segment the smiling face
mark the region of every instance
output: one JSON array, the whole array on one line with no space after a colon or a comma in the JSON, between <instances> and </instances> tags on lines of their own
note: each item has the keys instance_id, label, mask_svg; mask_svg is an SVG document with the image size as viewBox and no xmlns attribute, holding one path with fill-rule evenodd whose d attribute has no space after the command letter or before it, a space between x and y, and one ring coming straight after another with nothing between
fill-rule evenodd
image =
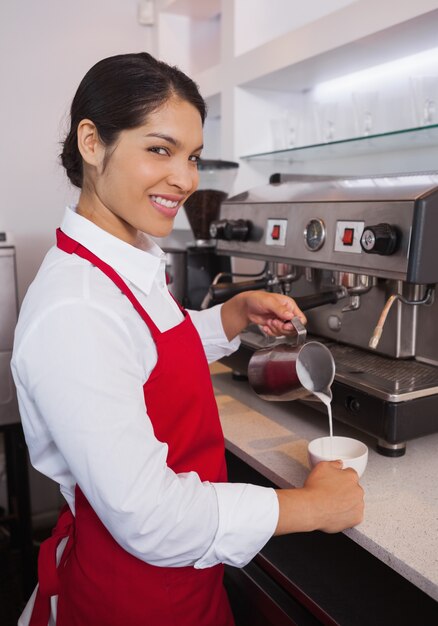
<instances>
[{"instance_id":1,"label":"smiling face","mask_svg":"<svg viewBox=\"0 0 438 626\"><path fill-rule=\"evenodd\" d=\"M148 116L144 125L121 132L114 146L106 147L99 142L94 125L88 120L83 120L78 128L79 147L84 161L84 183L78 206L78 212L112 234L134 245L139 231L158 237L164 237L171 232L176 215L189 195L196 190L198 183L198 172L197 165L202 147L203 136L201 116L193 105L176 97L173 97Z\"/></svg>"}]
</instances>

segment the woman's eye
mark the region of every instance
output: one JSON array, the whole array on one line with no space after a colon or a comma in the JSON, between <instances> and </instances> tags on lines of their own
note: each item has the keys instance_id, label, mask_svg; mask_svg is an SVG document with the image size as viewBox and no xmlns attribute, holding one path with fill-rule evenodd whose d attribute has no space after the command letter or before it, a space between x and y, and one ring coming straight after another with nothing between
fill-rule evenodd
<instances>
[{"instance_id":1,"label":"woman's eye","mask_svg":"<svg viewBox=\"0 0 438 626\"><path fill-rule=\"evenodd\" d=\"M198 166L201 157L199 156L201 155L193 155L189 157L189 161L196 163Z\"/></svg>"},{"instance_id":2,"label":"woman's eye","mask_svg":"<svg viewBox=\"0 0 438 626\"><path fill-rule=\"evenodd\" d=\"M150 151L157 154L164 155L169 155L169 151L166 148L158 146L154 146L148 149Z\"/></svg>"}]
</instances>

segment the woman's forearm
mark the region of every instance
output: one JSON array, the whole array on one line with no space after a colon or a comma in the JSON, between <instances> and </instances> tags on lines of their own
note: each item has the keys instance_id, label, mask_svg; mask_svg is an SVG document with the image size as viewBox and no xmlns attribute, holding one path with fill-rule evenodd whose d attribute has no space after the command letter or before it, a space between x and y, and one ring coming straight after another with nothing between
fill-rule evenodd
<instances>
[{"instance_id":1,"label":"woman's forearm","mask_svg":"<svg viewBox=\"0 0 438 626\"><path fill-rule=\"evenodd\" d=\"M223 328L228 340L230 341L246 328L250 321L248 317L245 294L244 292L235 296L223 304L221 310L221 317Z\"/></svg>"}]
</instances>

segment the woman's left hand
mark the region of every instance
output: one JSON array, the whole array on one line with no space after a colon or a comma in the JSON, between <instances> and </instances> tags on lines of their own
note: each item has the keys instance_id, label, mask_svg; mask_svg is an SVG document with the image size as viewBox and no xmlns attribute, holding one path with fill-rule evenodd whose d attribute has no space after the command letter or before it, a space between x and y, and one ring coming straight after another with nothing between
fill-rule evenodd
<instances>
[{"instance_id":1,"label":"woman's left hand","mask_svg":"<svg viewBox=\"0 0 438 626\"><path fill-rule=\"evenodd\" d=\"M222 321L225 333L230 340L242 331L250 323L258 324L268 336L296 335L294 327L289 323L292 318L296 316L305 324L306 318L293 299L285 295L262 291L249 291L237 295L226 302L222 307Z\"/></svg>"}]
</instances>

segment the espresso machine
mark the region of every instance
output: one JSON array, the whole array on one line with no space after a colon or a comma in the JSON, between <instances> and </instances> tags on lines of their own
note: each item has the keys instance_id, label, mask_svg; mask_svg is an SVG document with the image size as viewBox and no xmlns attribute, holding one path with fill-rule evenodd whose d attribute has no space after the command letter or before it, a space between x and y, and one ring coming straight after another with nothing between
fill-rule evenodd
<instances>
[{"instance_id":1,"label":"espresso machine","mask_svg":"<svg viewBox=\"0 0 438 626\"><path fill-rule=\"evenodd\" d=\"M228 199L222 204L220 218L211 224L210 231L217 241L216 254L264 261L264 271L253 279L242 282L214 281L209 293L211 303L221 302L244 290L265 289L290 295L306 313L308 337L323 342L330 350L337 366L333 389L333 417L377 438L377 451L388 456L403 456L408 440L438 431L438 304L435 297L435 287L438 281L438 172L363 178L273 175L268 184ZM254 351L272 342L254 325L242 333L240 350L223 360L235 371L244 373Z\"/></svg>"}]
</instances>

